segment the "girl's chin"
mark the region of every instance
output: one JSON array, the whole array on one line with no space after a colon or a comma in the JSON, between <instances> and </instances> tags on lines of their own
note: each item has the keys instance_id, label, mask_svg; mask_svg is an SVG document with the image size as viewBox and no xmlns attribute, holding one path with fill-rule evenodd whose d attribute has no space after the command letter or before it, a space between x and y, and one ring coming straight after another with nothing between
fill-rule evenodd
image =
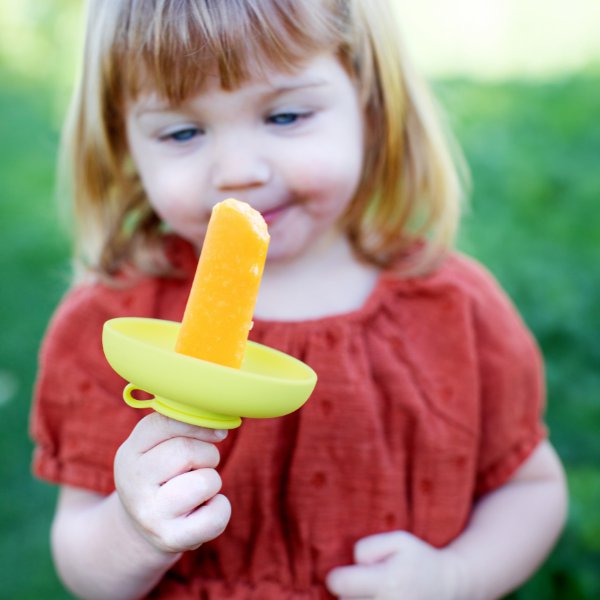
<instances>
[{"instance_id":1,"label":"girl's chin","mask_svg":"<svg viewBox=\"0 0 600 600\"><path fill-rule=\"evenodd\" d=\"M301 240L294 239L286 240L286 243L280 244L279 245L278 240L271 238L271 239L267 256L267 261L272 264L279 263L283 263L293 261L301 256L305 250L305 245L299 242Z\"/></svg>"},{"instance_id":2,"label":"girl's chin","mask_svg":"<svg viewBox=\"0 0 600 600\"><path fill-rule=\"evenodd\" d=\"M281 264L293 262L306 256L318 241L319 237L311 235L309 232L297 229L294 231L280 232L273 230L269 246L267 257L267 261L272 264L280 263Z\"/></svg>"}]
</instances>

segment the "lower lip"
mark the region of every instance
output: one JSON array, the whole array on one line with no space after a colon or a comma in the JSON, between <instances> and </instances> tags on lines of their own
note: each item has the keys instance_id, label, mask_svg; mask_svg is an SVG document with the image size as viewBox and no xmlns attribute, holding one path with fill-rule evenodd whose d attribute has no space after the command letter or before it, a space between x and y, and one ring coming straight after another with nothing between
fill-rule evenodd
<instances>
[{"instance_id":1,"label":"lower lip","mask_svg":"<svg viewBox=\"0 0 600 600\"><path fill-rule=\"evenodd\" d=\"M279 218L279 216L291 205L287 204L261 213L267 225L270 226Z\"/></svg>"}]
</instances>

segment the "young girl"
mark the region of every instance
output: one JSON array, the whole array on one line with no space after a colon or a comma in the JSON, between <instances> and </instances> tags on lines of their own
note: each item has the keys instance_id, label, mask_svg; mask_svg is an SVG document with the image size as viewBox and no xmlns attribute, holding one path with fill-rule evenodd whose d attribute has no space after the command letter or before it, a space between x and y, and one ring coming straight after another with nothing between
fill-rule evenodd
<instances>
[{"instance_id":1,"label":"young girl","mask_svg":"<svg viewBox=\"0 0 600 600\"><path fill-rule=\"evenodd\" d=\"M67 140L72 161L78 279L52 319L43 347L32 422L36 475L62 485L51 540L58 571L73 593L86 598L321 599L492 599L508 593L531 575L553 546L565 518L566 494L561 466L545 436L541 361L533 340L503 292L482 267L451 250L458 213L459 180L426 89L413 72L400 45L395 15L385 0L206 0L142 2L91 0L83 72L73 105ZM270 228L271 244L251 338L307 361L320 376L315 392L303 409L282 419L247 420L228 434L195 427L128 408L121 399L124 382L108 367L101 350L101 325L117 315L181 320L212 205L228 196L246 201L262 213Z\"/></svg>"}]
</instances>

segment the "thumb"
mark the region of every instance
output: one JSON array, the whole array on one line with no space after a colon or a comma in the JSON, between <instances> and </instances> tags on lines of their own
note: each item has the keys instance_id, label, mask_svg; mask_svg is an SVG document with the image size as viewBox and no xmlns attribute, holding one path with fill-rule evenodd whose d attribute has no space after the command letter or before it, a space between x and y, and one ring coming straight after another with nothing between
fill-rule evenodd
<instances>
[{"instance_id":1,"label":"thumb","mask_svg":"<svg viewBox=\"0 0 600 600\"><path fill-rule=\"evenodd\" d=\"M355 544L354 551L354 557L355 563L367 565L383 561L393 555L401 552L408 547L422 542L411 533L404 531L393 531L369 536L360 540Z\"/></svg>"}]
</instances>

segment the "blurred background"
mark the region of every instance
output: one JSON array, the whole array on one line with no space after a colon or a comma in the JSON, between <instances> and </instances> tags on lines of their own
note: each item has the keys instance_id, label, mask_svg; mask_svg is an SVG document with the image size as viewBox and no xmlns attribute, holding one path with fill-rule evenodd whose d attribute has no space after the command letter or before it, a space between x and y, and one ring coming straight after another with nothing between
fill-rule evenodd
<instances>
[{"instance_id":1,"label":"blurred background","mask_svg":"<svg viewBox=\"0 0 600 600\"><path fill-rule=\"evenodd\" d=\"M569 521L559 544L538 574L513 599L559 599L600 598L600 231L600 1L591 0L395 0L412 58L429 76L466 155L472 174L472 193L460 240L461 248L484 262L507 289L540 343L546 359L548 390L547 419L552 440L565 463L571 495ZM40 340L52 311L69 282L68 233L58 215L54 187L55 162L60 129L80 51L82 28L80 0L24 0L0 3L0 336L0 589L0 599L68 599L54 575L47 539L57 490L30 475L32 445L28 437L28 414Z\"/></svg>"}]
</instances>

